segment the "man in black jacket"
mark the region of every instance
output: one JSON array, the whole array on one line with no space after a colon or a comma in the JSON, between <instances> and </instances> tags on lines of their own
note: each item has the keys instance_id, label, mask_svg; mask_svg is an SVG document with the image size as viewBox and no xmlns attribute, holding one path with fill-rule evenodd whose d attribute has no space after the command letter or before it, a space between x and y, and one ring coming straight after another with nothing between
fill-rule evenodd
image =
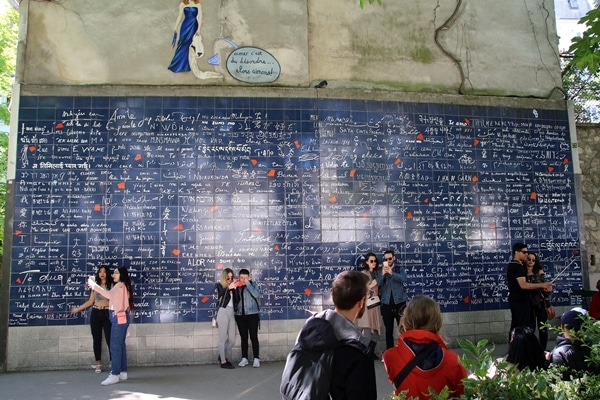
<instances>
[{"instance_id":1,"label":"man in black jacket","mask_svg":"<svg viewBox=\"0 0 600 400\"><path fill-rule=\"evenodd\" d=\"M335 278L332 287L332 297L335 308L323 311L309 318L299 334L296 346L289 355L283 374L280 390L283 399L316 398L327 398L327 388L319 386L323 382L329 384L329 394L332 400L377 400L377 389L373 356L376 343L362 335L354 325L354 321L365 313L366 304L367 286L369 279L367 275L357 271L344 271ZM332 358L324 361L325 357L319 356L329 349L334 349ZM318 366L311 362L308 353L319 357ZM330 374L330 380L324 375L312 376L317 370L321 374ZM298 346L302 351L295 351Z\"/></svg>"},{"instance_id":2,"label":"man in black jacket","mask_svg":"<svg viewBox=\"0 0 600 400\"><path fill-rule=\"evenodd\" d=\"M508 300L511 312L511 323L509 333L509 342L511 337L511 333L516 327L527 326L535 331L535 320L532 303L529 297L533 290L541 289L548 292L552 290L552 282L536 283L527 282L527 267L523 264L528 255L528 247L523 243L515 243L513 246L513 257L507 268L507 282L509 293Z\"/></svg>"},{"instance_id":3,"label":"man in black jacket","mask_svg":"<svg viewBox=\"0 0 600 400\"><path fill-rule=\"evenodd\" d=\"M567 366L569 370L564 374L563 378L567 380L572 371L583 371L594 372L586 360L590 353L590 349L581 342L572 338L572 333L578 332L582 325L584 316L587 314L587 310L580 308L575 308L564 313L561 317L561 326L563 333L556 338L556 345L552 351L546 354L549 365L561 366L562 365Z\"/></svg>"}]
</instances>

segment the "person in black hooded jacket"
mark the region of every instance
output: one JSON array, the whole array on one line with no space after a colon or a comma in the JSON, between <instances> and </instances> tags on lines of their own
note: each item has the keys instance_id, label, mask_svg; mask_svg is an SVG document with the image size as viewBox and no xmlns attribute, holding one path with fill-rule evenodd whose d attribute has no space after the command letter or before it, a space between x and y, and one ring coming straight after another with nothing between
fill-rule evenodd
<instances>
[{"instance_id":1,"label":"person in black hooded jacket","mask_svg":"<svg viewBox=\"0 0 600 400\"><path fill-rule=\"evenodd\" d=\"M365 313L366 305L367 285L369 281L367 274L356 271L344 271L335 278L332 287L332 298L336 309L322 311L309 318L302 329L297 339L297 344L306 350L318 353L326 349L334 347L332 370L329 392L332 400L377 400L377 389L373 357L376 343L362 335L354 325L354 321ZM288 390L287 385L293 385L295 382L282 382L282 394ZM302 397L302 388L295 388L296 392L294 398Z\"/></svg>"},{"instance_id":2,"label":"person in black hooded jacket","mask_svg":"<svg viewBox=\"0 0 600 400\"><path fill-rule=\"evenodd\" d=\"M582 371L595 372L585 359L590 356L590 349L581 342L572 337L570 333L579 331L583 322L583 318L587 311L581 308L575 308L564 313L561 317L561 327L564 332L556 337L556 345L551 352L547 353L546 358L550 366L567 366L569 370L562 376L565 380L569 379L570 372L575 371Z\"/></svg>"}]
</instances>

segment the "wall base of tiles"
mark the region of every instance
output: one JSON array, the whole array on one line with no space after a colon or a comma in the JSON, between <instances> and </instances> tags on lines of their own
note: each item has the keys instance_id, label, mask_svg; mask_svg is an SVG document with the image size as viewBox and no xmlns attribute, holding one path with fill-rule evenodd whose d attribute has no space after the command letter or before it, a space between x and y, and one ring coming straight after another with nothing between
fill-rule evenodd
<instances>
[{"instance_id":1,"label":"wall base of tiles","mask_svg":"<svg viewBox=\"0 0 600 400\"><path fill-rule=\"evenodd\" d=\"M210 326L210 323L164 323L160 324L131 324L127 336L128 365L134 367L213 364L217 362L218 331ZM9 328L7 367L8 372L46 370L66 370L90 368L94 361L89 326L17 327ZM487 339L492 343L506 343L510 321L510 313L507 309L493 312L471 312L444 314L444 330L450 347L457 347L457 338L475 341ZM304 320L280 320L276 321L262 321L259 336L261 356L262 361L283 361L294 343ZM239 335L233 350L233 357L236 362L240 359ZM386 347L383 333L378 341L376 352L380 354ZM108 370L109 366L108 350L104 344L103 351L104 370ZM549 347L554 344L550 340Z\"/></svg>"}]
</instances>

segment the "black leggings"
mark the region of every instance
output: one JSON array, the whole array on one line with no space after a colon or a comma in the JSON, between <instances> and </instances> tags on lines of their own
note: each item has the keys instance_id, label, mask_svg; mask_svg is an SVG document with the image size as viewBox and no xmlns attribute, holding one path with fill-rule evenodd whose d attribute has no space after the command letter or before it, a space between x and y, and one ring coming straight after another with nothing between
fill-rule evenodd
<instances>
[{"instance_id":1,"label":"black leggings","mask_svg":"<svg viewBox=\"0 0 600 400\"><path fill-rule=\"evenodd\" d=\"M109 309L100 309L92 308L90 319L90 324L93 341L93 349L96 361L101 361L102 345L102 331L104 331L104 335L106 339L107 346L110 348L111 327L111 323L109 319Z\"/></svg>"},{"instance_id":2,"label":"black leggings","mask_svg":"<svg viewBox=\"0 0 600 400\"><path fill-rule=\"evenodd\" d=\"M254 358L259 359L259 343L258 338L259 318L259 314L252 314L243 316L237 315L235 317L239 333L240 332L242 357L248 359L248 334L250 337Z\"/></svg>"}]
</instances>

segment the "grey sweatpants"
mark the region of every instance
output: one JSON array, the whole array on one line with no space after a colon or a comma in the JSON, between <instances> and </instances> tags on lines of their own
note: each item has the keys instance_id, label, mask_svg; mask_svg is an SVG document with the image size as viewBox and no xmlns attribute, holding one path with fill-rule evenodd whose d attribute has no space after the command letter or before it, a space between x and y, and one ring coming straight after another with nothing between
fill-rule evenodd
<instances>
[{"instance_id":1,"label":"grey sweatpants","mask_svg":"<svg viewBox=\"0 0 600 400\"><path fill-rule=\"evenodd\" d=\"M217 314L217 319L219 334L218 350L222 361L226 360L231 362L232 354L232 349L235 343L236 336L236 326L233 307L228 307L224 308L220 307Z\"/></svg>"}]
</instances>

